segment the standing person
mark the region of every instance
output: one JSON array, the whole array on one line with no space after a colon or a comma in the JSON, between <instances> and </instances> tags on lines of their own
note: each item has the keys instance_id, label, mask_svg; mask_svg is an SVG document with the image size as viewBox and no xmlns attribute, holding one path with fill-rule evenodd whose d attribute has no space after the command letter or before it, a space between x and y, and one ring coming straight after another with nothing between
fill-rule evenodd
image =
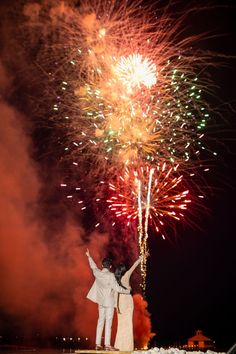
<instances>
[{"instance_id":1,"label":"standing person","mask_svg":"<svg viewBox=\"0 0 236 354\"><path fill-rule=\"evenodd\" d=\"M118 285L118 284L114 275L110 270L111 268L111 260L108 258L104 258L102 262L102 270L98 269L96 264L90 255L88 248L86 254L88 258L89 264L92 270L95 280L87 296L87 298L94 302L98 304L98 309L99 315L97 323L96 336L96 350L102 350L103 348L101 344L102 333L105 325L105 335L104 342L105 350L108 351L117 350L110 345L111 336L111 329L114 312L115 302L115 292L118 292L126 294L130 294L130 290Z\"/></svg>"},{"instance_id":2,"label":"standing person","mask_svg":"<svg viewBox=\"0 0 236 354\"><path fill-rule=\"evenodd\" d=\"M134 307L133 298L131 294L127 295L122 295L124 294L119 293L117 299L117 309L118 321L116 337L115 342L115 347L121 351L134 351L133 326L133 311ZM130 288L130 277L135 269L140 264L142 257L139 257L129 270L126 270L126 266L124 264L120 264L115 271L115 276L118 283L121 286Z\"/></svg>"}]
</instances>

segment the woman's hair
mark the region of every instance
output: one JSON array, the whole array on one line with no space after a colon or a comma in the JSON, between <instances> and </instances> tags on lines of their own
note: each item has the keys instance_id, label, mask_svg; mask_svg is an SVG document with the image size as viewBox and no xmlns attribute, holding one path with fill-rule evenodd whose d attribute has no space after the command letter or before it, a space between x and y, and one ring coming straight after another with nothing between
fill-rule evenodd
<instances>
[{"instance_id":1,"label":"woman's hair","mask_svg":"<svg viewBox=\"0 0 236 354\"><path fill-rule=\"evenodd\" d=\"M125 289L127 289L122 285L121 280L122 276L124 275L126 271L126 267L125 264L122 263L118 265L115 270L115 277L119 285Z\"/></svg>"}]
</instances>

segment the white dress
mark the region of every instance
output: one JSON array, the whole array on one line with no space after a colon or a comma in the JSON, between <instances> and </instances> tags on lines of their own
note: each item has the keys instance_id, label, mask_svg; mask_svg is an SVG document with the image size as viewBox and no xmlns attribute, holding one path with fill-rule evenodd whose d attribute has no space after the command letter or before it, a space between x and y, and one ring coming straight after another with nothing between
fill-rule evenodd
<instances>
[{"instance_id":1,"label":"white dress","mask_svg":"<svg viewBox=\"0 0 236 354\"><path fill-rule=\"evenodd\" d=\"M117 312L118 320L116 337L114 346L121 351L134 351L133 326L133 312L134 306L133 299L132 295L128 295L119 293L118 296L118 302L117 300L118 305ZM140 257L127 272L122 276L121 281L122 285L126 287L130 287L130 277L132 273L141 261Z\"/></svg>"}]
</instances>

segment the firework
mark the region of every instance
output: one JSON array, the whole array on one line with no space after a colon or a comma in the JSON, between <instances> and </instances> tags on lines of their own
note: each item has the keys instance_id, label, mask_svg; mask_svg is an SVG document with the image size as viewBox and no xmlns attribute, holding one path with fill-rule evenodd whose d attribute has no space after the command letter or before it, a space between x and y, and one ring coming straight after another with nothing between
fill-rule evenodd
<instances>
[{"instance_id":1,"label":"firework","mask_svg":"<svg viewBox=\"0 0 236 354\"><path fill-rule=\"evenodd\" d=\"M126 221L128 225L133 222L138 222L140 229L145 230L144 233L147 233L147 220L150 219L152 225L156 231L161 233L162 237L165 237L165 229L164 227L166 220L179 220L184 217L183 212L187 207L187 205L190 201L187 197L189 190L183 190L183 176L179 176L177 172L178 166L173 168L164 164L151 169L148 165L146 167L135 170L125 169L125 174L117 179L117 185L109 182L109 187L111 195L107 200L111 212L118 218ZM140 221L140 211L141 215L142 223Z\"/></svg>"},{"instance_id":2,"label":"firework","mask_svg":"<svg viewBox=\"0 0 236 354\"><path fill-rule=\"evenodd\" d=\"M191 37L182 40L178 39L178 30L182 24L183 17L177 22L172 19L166 8L160 9L159 18L153 17L147 9L141 12L139 3L127 3L83 1L77 10L66 5L47 8L49 15L46 20L45 16L31 23L30 30L38 29L39 23L44 24L41 39L44 43L43 49L38 52L37 61L51 77L52 90L47 89L47 95L52 101L51 118L55 127L67 135L64 139L68 158L78 164L93 160L94 169L86 171L93 174L95 180L98 176L110 174L115 164L122 168L126 165L150 162L155 166L161 160L181 165L179 169L192 169L202 159L199 154L202 150L206 152L204 130L210 115L207 105L202 102L202 91L206 84L204 76L198 77L198 73L209 58L205 53L194 52L190 47L197 38Z\"/></svg>"},{"instance_id":3,"label":"firework","mask_svg":"<svg viewBox=\"0 0 236 354\"><path fill-rule=\"evenodd\" d=\"M147 58L142 58L142 55L138 54L136 55L134 54L127 57L121 57L118 62L114 69L115 74L117 77L124 85L127 88L128 92L132 92L132 88L138 87L140 89L143 85L148 88L156 84L157 80L157 74L158 76L157 70L155 64L150 62Z\"/></svg>"},{"instance_id":4,"label":"firework","mask_svg":"<svg viewBox=\"0 0 236 354\"><path fill-rule=\"evenodd\" d=\"M189 190L184 189L182 176L177 173L178 166L170 167L165 163L151 169L148 165L135 170L125 169L125 174L117 179L116 184L109 183L110 196L107 200L112 218L112 214L122 222L126 222L127 226L135 226L138 231L138 239L140 251L142 258L141 268L144 282L142 287L145 287L146 269L146 255L148 251L147 243L149 226L152 226L156 232L161 234L163 238L166 238L166 223L172 226L174 221L184 218L184 212L191 201L189 197Z\"/></svg>"},{"instance_id":5,"label":"firework","mask_svg":"<svg viewBox=\"0 0 236 354\"><path fill-rule=\"evenodd\" d=\"M151 226L165 238L167 225L174 227L175 221L183 219L185 210L190 202L189 193L196 185L191 176L198 174L200 169L204 169L204 160L211 159L214 154L205 145L205 128L210 118L210 109L203 99L205 86L209 92L211 84L202 72L203 64L209 63L210 55L193 49L194 42L201 36L182 38L178 36L184 17L188 15L188 11L176 23L168 12L168 7L160 9L159 16L153 15L151 9L141 9L141 2L92 1L83 1L77 9L63 4L52 7L48 4L46 10L38 12L28 24L35 36L41 36L39 42L45 44L39 46L37 41L36 64L40 65L51 80L46 92L47 98L51 105L50 119L57 133L62 131L65 153L63 159L70 162L75 169L73 177L70 169L65 169L70 176L84 182L82 189L87 191L93 200L107 200L109 215L137 228L140 251L143 256L142 272L145 279L148 230ZM82 197L79 201L82 209L86 208ZM187 188L183 176L188 176ZM73 194L69 193L66 198L73 199ZM25 16L29 13L29 6L25 10ZM102 186L98 182L102 178L104 182Z\"/></svg>"},{"instance_id":6,"label":"firework","mask_svg":"<svg viewBox=\"0 0 236 354\"><path fill-rule=\"evenodd\" d=\"M198 153L204 148L204 129L209 118L209 113L206 107L201 102L201 91L197 77L191 77L166 64L159 75L160 81L150 87L140 88L140 77L136 76L137 81L131 79L128 74L125 78L124 69L125 63L123 63L123 71L116 69L115 74L112 69L115 65L111 64L109 70L95 83L88 84L76 91L76 104L72 106L78 109L78 113L70 123L77 147L75 151L79 160L85 151L94 161L100 174L99 164L106 172L115 164L125 165L139 161L149 161L154 164L161 160L182 165L185 169L192 166L199 158ZM113 57L114 64L120 60Z\"/></svg>"}]
</instances>

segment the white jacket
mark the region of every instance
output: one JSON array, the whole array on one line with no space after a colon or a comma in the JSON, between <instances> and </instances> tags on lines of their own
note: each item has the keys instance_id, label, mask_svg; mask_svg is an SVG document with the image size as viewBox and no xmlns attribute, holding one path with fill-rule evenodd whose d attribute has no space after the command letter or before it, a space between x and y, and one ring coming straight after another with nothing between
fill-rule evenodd
<instances>
[{"instance_id":1,"label":"white jacket","mask_svg":"<svg viewBox=\"0 0 236 354\"><path fill-rule=\"evenodd\" d=\"M103 270L98 269L96 264L93 259L89 256L88 258L90 266L94 274L95 280L87 296L87 298L94 302L106 307L116 307L115 298L115 292L126 294L130 294L130 290L124 288L118 285L118 284L113 273L106 268L101 269Z\"/></svg>"}]
</instances>

